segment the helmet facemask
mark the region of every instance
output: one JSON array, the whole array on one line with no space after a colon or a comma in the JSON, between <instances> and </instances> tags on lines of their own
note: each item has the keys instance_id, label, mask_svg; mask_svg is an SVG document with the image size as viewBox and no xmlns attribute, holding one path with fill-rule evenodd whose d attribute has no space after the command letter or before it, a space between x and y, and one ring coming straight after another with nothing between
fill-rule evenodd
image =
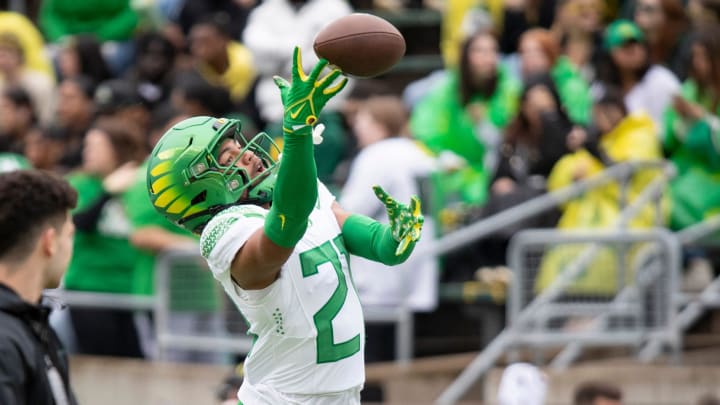
<instances>
[{"instance_id":1,"label":"helmet facemask","mask_svg":"<svg viewBox=\"0 0 720 405\"><path fill-rule=\"evenodd\" d=\"M211 168L218 171L226 181L227 190L238 196L236 203L261 205L271 202L275 180L277 163L273 156L279 156L279 148L267 134L262 132L251 138L247 137L240 131L239 123L228 127L218 139L216 143L211 146L212 152L206 158ZM221 148L228 139L232 139L240 150L231 162L224 163L220 161ZM259 166L252 177L244 167L238 167L237 164L249 150L257 157ZM195 172L195 165L192 171ZM200 173L192 173L196 175Z\"/></svg>"}]
</instances>

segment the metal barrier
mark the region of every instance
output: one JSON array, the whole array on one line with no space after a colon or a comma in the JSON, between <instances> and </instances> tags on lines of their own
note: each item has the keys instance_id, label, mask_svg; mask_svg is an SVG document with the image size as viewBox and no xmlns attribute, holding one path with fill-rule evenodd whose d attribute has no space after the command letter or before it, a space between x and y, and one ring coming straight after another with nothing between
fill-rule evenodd
<instances>
[{"instance_id":1,"label":"metal barrier","mask_svg":"<svg viewBox=\"0 0 720 405\"><path fill-rule=\"evenodd\" d=\"M512 268L519 272L513 283L508 310L509 323L505 330L483 350L437 400L437 404L453 404L508 350L519 346L530 345L538 347L561 346L576 342L595 345L636 345L645 340L655 338L678 350L680 341L672 298L680 263L680 247L672 233L664 229L654 229L647 231L632 231L624 230L584 233L549 230L530 230L519 233L512 241L509 255ZM590 271L614 267L621 273L618 261L628 262L629 256L637 255L643 243L661 247L653 251L661 256L653 267L642 263L626 268L627 273L616 278L617 293L607 296L594 296L577 288L575 283ZM540 290L535 286L536 272L552 249L570 247L574 253L550 287ZM574 318L584 320L578 325L573 323ZM610 256L612 263L604 262Z\"/></svg>"},{"instance_id":2,"label":"metal barrier","mask_svg":"<svg viewBox=\"0 0 720 405\"><path fill-rule=\"evenodd\" d=\"M145 310L150 311L154 310L156 304L156 300L154 296L145 296L129 294L103 293L76 291L70 291L59 288L57 289L45 290L43 295L52 300L58 301L65 305L79 307L87 307L109 309L138 310Z\"/></svg>"},{"instance_id":3,"label":"metal barrier","mask_svg":"<svg viewBox=\"0 0 720 405\"><path fill-rule=\"evenodd\" d=\"M453 404L486 372L509 347L519 344L532 344L540 346L587 343L598 344L640 343L646 338L647 330L635 330L616 334L610 339L606 336L599 336L596 330L607 327L608 319L618 318L614 313L625 310L628 299L636 299L638 292L632 289L646 288L640 283L631 284L632 290L622 289L612 298L612 305L583 307L584 315L591 315L593 322L591 331L583 335L570 338L562 334L535 334L527 333L535 321L544 324L542 319L554 316L552 312L545 311L546 306L572 316L572 306L557 302L559 298L567 296L566 291L584 274L597 256L604 257L608 235L623 239L635 234L623 229L647 205L654 202L660 212L660 201L668 179L674 176L674 167L664 162L632 162L614 166L589 179L534 199L504 211L492 217L450 234L436 242L432 252L438 254L448 252L496 231L502 227L543 212L569 200L592 188L600 186L612 181L621 181L621 197L627 194L626 187L631 177L637 170L656 167L663 169L658 176L622 211L612 227L616 232L602 233L598 230L586 236L585 245L561 266L559 276L526 306L518 305L518 292L516 286L511 292L515 295L508 308L511 322L471 363L441 395L437 400L437 404ZM673 289L679 266L679 243L669 243L675 237L663 228L644 237L652 241L662 239L662 243L673 245L667 250L675 252L667 266L661 265L659 271L665 275ZM664 295L653 294L655 300L671 303L662 307L668 309L667 319L671 320L674 313L672 289L668 289ZM677 349L679 340L677 332L669 333L674 326L670 320L668 330L662 329L663 341L668 341ZM569 243L582 235L552 230L543 235L551 240L562 240L563 236L573 235ZM517 272L523 272L516 266L521 265L514 253L518 242L513 240L509 254L511 268ZM644 278L654 280L641 268L631 269ZM626 265L618 262L618 274L627 273ZM639 312L634 324L638 323L643 312ZM525 231L517 234L515 238L522 238L523 233L532 231ZM524 309L518 313L518 308Z\"/></svg>"},{"instance_id":4,"label":"metal barrier","mask_svg":"<svg viewBox=\"0 0 720 405\"><path fill-rule=\"evenodd\" d=\"M676 292L675 300L677 315L677 323L680 333L684 333L708 308L720 308L720 275L715 280L705 287L699 294L689 297L680 292ZM676 233L679 242L684 246L692 245L720 230L720 215L716 215ZM656 358L662 351L663 343L660 339L651 339L642 347L638 354L638 359L643 362L649 362Z\"/></svg>"}]
</instances>

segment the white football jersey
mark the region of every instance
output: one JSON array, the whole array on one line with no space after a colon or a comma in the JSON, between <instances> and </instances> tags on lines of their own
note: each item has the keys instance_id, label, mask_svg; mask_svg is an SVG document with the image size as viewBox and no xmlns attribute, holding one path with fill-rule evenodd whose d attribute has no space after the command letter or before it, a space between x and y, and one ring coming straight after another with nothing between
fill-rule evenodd
<instances>
[{"instance_id":1,"label":"white football jersey","mask_svg":"<svg viewBox=\"0 0 720 405\"><path fill-rule=\"evenodd\" d=\"M351 278L349 258L339 226L331 207L335 199L322 183L318 182L318 201L310 216L307 230L273 284L261 290L243 290L231 280L230 266L237 252L256 230L263 228L267 209L253 205L235 206L222 211L209 222L202 234L201 241L202 254L206 258L213 273L250 324L249 332L256 338L245 364L245 377L250 384L264 384L282 393L301 394L318 394L342 391L362 385L364 381L364 325L361 305Z\"/></svg>"}]
</instances>

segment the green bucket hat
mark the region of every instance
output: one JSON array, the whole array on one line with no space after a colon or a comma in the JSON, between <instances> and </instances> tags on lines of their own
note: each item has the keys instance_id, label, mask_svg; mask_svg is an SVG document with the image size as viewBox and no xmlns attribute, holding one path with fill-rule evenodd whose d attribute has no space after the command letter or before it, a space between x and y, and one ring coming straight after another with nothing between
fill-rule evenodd
<instances>
[{"instance_id":1,"label":"green bucket hat","mask_svg":"<svg viewBox=\"0 0 720 405\"><path fill-rule=\"evenodd\" d=\"M628 20L616 20L607 27L604 36L604 47L608 50L612 50L630 41L644 42L644 35L638 26L634 23Z\"/></svg>"}]
</instances>

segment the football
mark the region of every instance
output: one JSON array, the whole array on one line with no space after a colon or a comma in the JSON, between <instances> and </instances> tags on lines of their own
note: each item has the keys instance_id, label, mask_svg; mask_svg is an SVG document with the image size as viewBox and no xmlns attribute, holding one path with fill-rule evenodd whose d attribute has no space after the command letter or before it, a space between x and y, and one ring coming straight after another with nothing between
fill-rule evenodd
<instances>
[{"instance_id":1,"label":"football","mask_svg":"<svg viewBox=\"0 0 720 405\"><path fill-rule=\"evenodd\" d=\"M360 13L354 13L335 20L323 28L316 36L313 44L314 50L317 56L328 60L330 64L335 66L341 70L347 75L360 78L368 78L379 75L387 71L403 57L406 49L405 40L397 28L384 19L370 14Z\"/></svg>"}]
</instances>

